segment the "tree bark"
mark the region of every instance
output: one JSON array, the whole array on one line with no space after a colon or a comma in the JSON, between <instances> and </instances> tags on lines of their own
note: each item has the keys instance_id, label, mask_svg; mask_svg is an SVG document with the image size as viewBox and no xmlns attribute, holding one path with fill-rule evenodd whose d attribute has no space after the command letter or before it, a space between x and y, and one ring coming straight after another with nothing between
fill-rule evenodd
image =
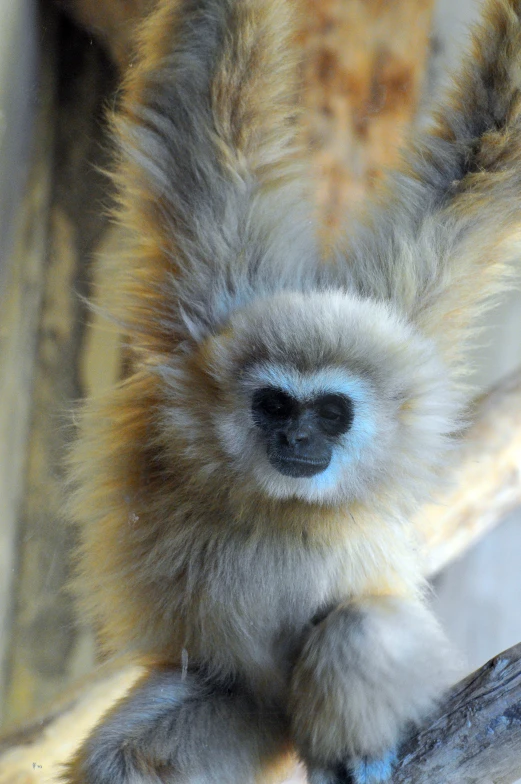
<instances>
[{"instance_id":1,"label":"tree bark","mask_svg":"<svg viewBox=\"0 0 521 784\"><path fill-rule=\"evenodd\" d=\"M45 31L41 33L42 54L39 65L39 99L34 119L32 147L24 196L15 220L13 249L5 258L0 258L0 724L5 710L5 680L3 676L7 665L7 644L10 634L14 605L13 590L17 565L20 534L19 521L26 491L26 446L30 431L35 377L37 370L38 330L43 297L48 241L48 215L52 189L52 154L54 138L53 118L55 109L54 56L54 26L49 22ZM10 196L10 183L3 181L0 186ZM27 48L31 46L33 31L27 30Z\"/></svg>"},{"instance_id":2,"label":"tree bark","mask_svg":"<svg viewBox=\"0 0 521 784\"><path fill-rule=\"evenodd\" d=\"M437 781L446 784L511 784L521 777L521 643L494 658L481 668L456 685L445 699L436 719L406 743L400 753L400 762L392 780L393 784L432 784Z\"/></svg>"},{"instance_id":3,"label":"tree bark","mask_svg":"<svg viewBox=\"0 0 521 784\"><path fill-rule=\"evenodd\" d=\"M416 117L430 51L429 41L433 0L309 0L302 0L301 39L303 78L304 129L314 175L317 211L324 247L331 246L375 188L386 170L397 164L400 148Z\"/></svg>"}]
</instances>

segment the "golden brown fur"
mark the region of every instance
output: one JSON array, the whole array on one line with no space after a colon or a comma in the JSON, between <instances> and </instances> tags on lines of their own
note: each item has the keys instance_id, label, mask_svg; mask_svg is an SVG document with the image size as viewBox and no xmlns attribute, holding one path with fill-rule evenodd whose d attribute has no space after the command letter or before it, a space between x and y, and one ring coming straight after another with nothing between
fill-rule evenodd
<instances>
[{"instance_id":1,"label":"golden brown fur","mask_svg":"<svg viewBox=\"0 0 521 784\"><path fill-rule=\"evenodd\" d=\"M98 626L105 651L130 654L149 662L149 672L140 685L96 728L69 769L70 784L165 782L247 784L265 775L266 768L294 742L314 784L373 784L390 778L393 749L410 723L421 720L451 679L446 643L425 602L421 568L407 519L429 494L446 459L464 407L462 350L473 316L500 285L517 252L521 171L519 123L520 8L515 0L491 0L473 51L433 131L412 142L403 165L363 226L328 265L319 259L298 135L290 0L162 0L143 28L139 58L127 77L114 126L119 149L120 218L131 236L114 285L121 298L116 313L133 347L133 375L104 398L86 405L72 461L72 511L82 530L78 580L86 610ZM347 428L334 434L326 468L309 475L278 470L252 410L256 392L269 388L307 410L328 395L350 401L355 415Z\"/></svg>"}]
</instances>

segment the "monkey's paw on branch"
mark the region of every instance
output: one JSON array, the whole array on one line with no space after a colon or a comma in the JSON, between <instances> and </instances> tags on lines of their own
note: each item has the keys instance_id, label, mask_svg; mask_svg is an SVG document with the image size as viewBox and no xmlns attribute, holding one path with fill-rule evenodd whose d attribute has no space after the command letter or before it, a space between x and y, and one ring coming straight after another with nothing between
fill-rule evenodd
<instances>
[{"instance_id":1,"label":"monkey's paw on branch","mask_svg":"<svg viewBox=\"0 0 521 784\"><path fill-rule=\"evenodd\" d=\"M390 780L394 766L397 760L396 753L393 751L386 754L383 758L376 760L365 759L350 767L346 781L349 784L380 784L380 782L386 782Z\"/></svg>"},{"instance_id":2,"label":"monkey's paw on branch","mask_svg":"<svg viewBox=\"0 0 521 784\"><path fill-rule=\"evenodd\" d=\"M339 769L333 771L315 770L309 772L309 784L384 784L391 780L392 772L397 760L395 751L387 753L383 758L375 759L366 758L357 762L344 765Z\"/></svg>"},{"instance_id":3,"label":"monkey's paw on branch","mask_svg":"<svg viewBox=\"0 0 521 784\"><path fill-rule=\"evenodd\" d=\"M375 784L382 781L396 784L512 784L521 778L521 643L496 656L479 669L452 687L431 719L401 745L396 760L388 767L359 766L348 778L327 778L325 770L320 778L317 772L307 778L308 784ZM299 784L304 784L305 779L298 779Z\"/></svg>"}]
</instances>

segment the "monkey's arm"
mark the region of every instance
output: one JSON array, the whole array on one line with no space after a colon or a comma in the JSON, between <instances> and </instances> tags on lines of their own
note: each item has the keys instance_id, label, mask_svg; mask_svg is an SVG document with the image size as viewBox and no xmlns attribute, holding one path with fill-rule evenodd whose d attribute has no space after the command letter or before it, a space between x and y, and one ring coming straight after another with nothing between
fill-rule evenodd
<instances>
[{"instance_id":1,"label":"monkey's arm","mask_svg":"<svg viewBox=\"0 0 521 784\"><path fill-rule=\"evenodd\" d=\"M311 784L374 784L387 781L391 775L395 749L406 727L421 720L450 683L448 647L437 622L421 601L387 596L375 596L350 602L334 610L309 635L294 669L291 682L290 713L294 737L302 757L307 762Z\"/></svg>"},{"instance_id":2,"label":"monkey's arm","mask_svg":"<svg viewBox=\"0 0 521 784\"><path fill-rule=\"evenodd\" d=\"M138 55L124 83L120 107L113 121L120 161L115 176L120 202L119 218L132 237L122 281L113 287L122 293L121 318L137 345L160 353L171 350L172 339L199 338L221 325L231 308L247 303L253 289L267 295L273 286L292 281L301 269L304 276L314 253L313 231L306 214L300 164L296 149L295 70L289 2L281 0L162 0L143 27Z\"/></svg>"},{"instance_id":3,"label":"monkey's arm","mask_svg":"<svg viewBox=\"0 0 521 784\"><path fill-rule=\"evenodd\" d=\"M390 177L378 203L359 234L345 251L351 283L363 294L390 301L419 325L422 331L435 337L450 360L461 348L460 338L483 301L506 283L508 266L519 257L521 222L521 4L518 0L489 0L485 7L483 20L474 32L472 48L455 78L455 85L447 100L439 107L434 127L418 134L406 151L402 167Z\"/></svg>"}]
</instances>

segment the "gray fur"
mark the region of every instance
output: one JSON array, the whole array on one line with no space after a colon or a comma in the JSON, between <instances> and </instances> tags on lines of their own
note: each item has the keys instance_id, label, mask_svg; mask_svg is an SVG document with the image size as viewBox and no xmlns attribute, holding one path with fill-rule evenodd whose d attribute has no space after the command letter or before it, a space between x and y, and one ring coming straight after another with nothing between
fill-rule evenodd
<instances>
[{"instance_id":1,"label":"gray fur","mask_svg":"<svg viewBox=\"0 0 521 784\"><path fill-rule=\"evenodd\" d=\"M453 674L447 666L448 649L441 630L434 619L424 607L395 598L382 597L353 603L334 611L309 635L292 674L289 704L294 736L302 755L312 767L339 766L338 750L343 748L346 763L367 758L379 759L396 746L405 727L418 723L432 707L439 696L448 685Z\"/></svg>"},{"instance_id":2,"label":"gray fur","mask_svg":"<svg viewBox=\"0 0 521 784\"><path fill-rule=\"evenodd\" d=\"M261 706L253 698L241 693L233 686L213 686L194 673L184 676L177 670L162 670L150 674L128 697L124 699L89 739L83 750L83 771L88 784L155 784L181 781L192 784L222 784L238 780L243 784L253 784L263 759L275 753L284 743L287 736L287 726L280 708L275 705Z\"/></svg>"},{"instance_id":3,"label":"gray fur","mask_svg":"<svg viewBox=\"0 0 521 784\"><path fill-rule=\"evenodd\" d=\"M137 160L148 191L162 204L162 218L167 232L176 238L173 262L182 259L183 275L170 278L171 290L164 293L165 299L179 304L169 315L171 333L200 339L222 327L231 311L256 299L289 288L308 290L319 280L327 280L328 272L319 263L318 248L304 181L294 178L267 199L254 172L246 165L232 176L219 159L210 92L214 70L223 55L223 48L233 44L233 17L237 0L184 0L177 44L159 72L150 74L145 105L134 110L134 123L117 119L118 126L126 123L127 148L120 151L122 156Z\"/></svg>"}]
</instances>

